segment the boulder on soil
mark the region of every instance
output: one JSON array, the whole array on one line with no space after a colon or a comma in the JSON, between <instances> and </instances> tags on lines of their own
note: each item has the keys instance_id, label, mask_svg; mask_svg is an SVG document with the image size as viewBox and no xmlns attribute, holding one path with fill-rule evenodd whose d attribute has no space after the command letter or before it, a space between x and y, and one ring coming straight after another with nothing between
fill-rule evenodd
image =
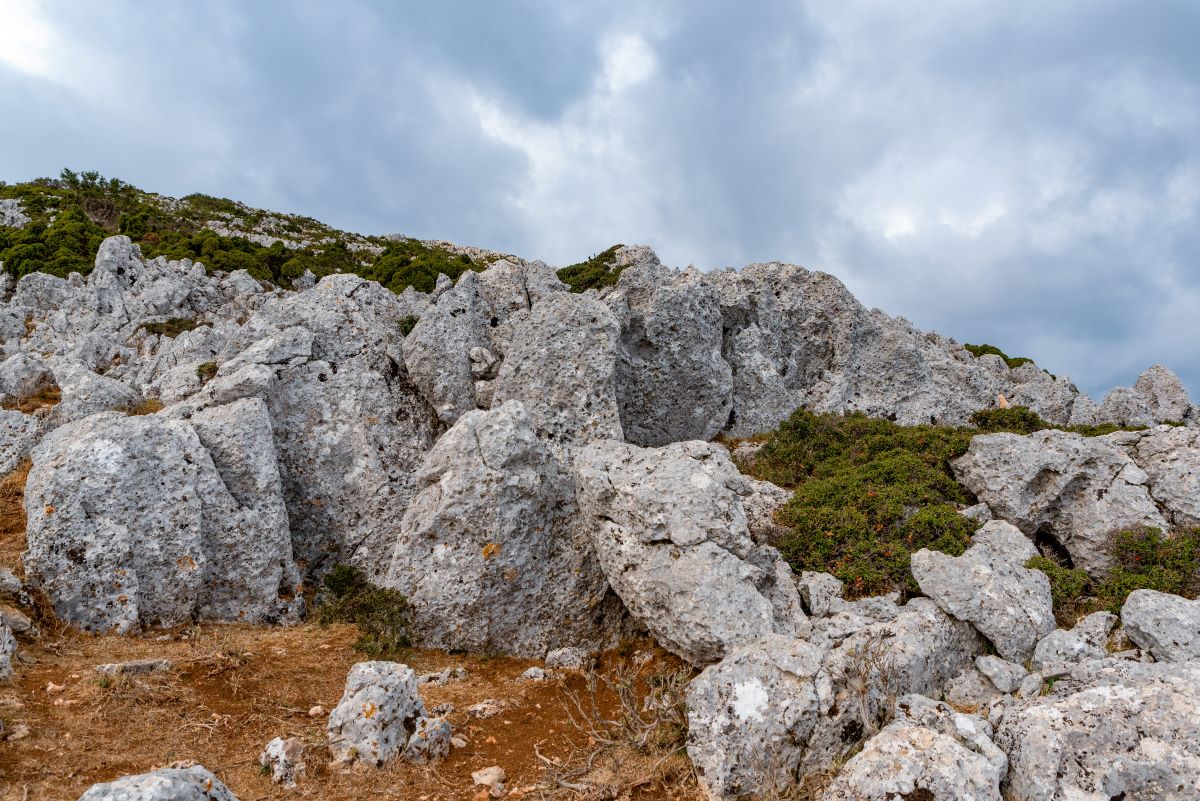
<instances>
[{"instance_id":1,"label":"boulder on soil","mask_svg":"<svg viewBox=\"0 0 1200 801\"><path fill-rule=\"evenodd\" d=\"M577 524L574 480L535 431L535 421L519 401L508 401L489 411L474 410L463 414L427 455L416 477L422 488L405 514L395 545L386 584L405 594L412 608L412 633L417 643L431 647L507 653L538 658L549 649L583 642L608 643L624 617L595 556L588 533Z\"/></svg>"},{"instance_id":2,"label":"boulder on soil","mask_svg":"<svg viewBox=\"0 0 1200 801\"><path fill-rule=\"evenodd\" d=\"M94 785L81 796L79 801L238 801L236 797L213 773L200 765L187 768L165 768L142 774L126 776L113 781Z\"/></svg>"},{"instance_id":3,"label":"boulder on soil","mask_svg":"<svg viewBox=\"0 0 1200 801\"><path fill-rule=\"evenodd\" d=\"M912 555L911 562L912 573L923 593L933 598L944 611L957 618L971 623L996 646L998 653L1007 660L1022 663L1030 657L1039 640L1054 630L1055 625L1049 581L1043 572L1024 568L1025 562L1038 554L1034 545L1019 529L1003 521L990 521L972 537L972 544L961 557L952 557L942 553L923 549Z\"/></svg>"},{"instance_id":4,"label":"boulder on soil","mask_svg":"<svg viewBox=\"0 0 1200 801\"><path fill-rule=\"evenodd\" d=\"M648 628L663 646L697 666L719 661L734 645L750 643L774 633L804 637L810 630L790 568L773 548L753 543L741 498L753 492L751 484L736 470L723 446L700 442L683 442L652 450L608 440L581 447L574 455L580 490L580 509L600 563L613 589L636 619Z\"/></svg>"}]
</instances>

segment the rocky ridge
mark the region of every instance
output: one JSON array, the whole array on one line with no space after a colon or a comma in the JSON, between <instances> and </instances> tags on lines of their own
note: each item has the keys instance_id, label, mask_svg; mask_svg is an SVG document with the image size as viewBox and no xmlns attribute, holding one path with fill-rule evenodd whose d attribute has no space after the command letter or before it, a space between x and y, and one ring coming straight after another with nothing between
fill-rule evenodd
<instances>
[{"instance_id":1,"label":"rocky ridge","mask_svg":"<svg viewBox=\"0 0 1200 801\"><path fill-rule=\"evenodd\" d=\"M1198 763L1194 633L1178 623L1195 615L1174 596L1132 595L1120 618L1057 630L1046 577L1023 566L1039 537L1053 537L1078 566L1103 574L1098 538L1121 525L1199 525L1200 415L1170 371L1157 367L1099 404L1028 363L1014 368L859 304L832 276L774 263L715 273L666 269L648 248L622 248L614 285L573 294L545 264L514 259L398 295L356 275L334 274L291 290L264 285L245 272L211 273L197 262L142 259L136 245L120 236L104 240L88 277L33 274L3 284L2 339L0 454L10 467L28 457L26 587L46 591L60 620L88 630L126 632L190 621L285 623L303 614L302 591L338 562L408 596L418 644L539 656L566 646L601 649L639 628L702 671L688 688L689 752L711 798L738 798L789 785L848 760L829 799L970 787L979 798L1188 798ZM742 476L715 437L767 432L795 408L864 412L906 423L961 423L1002 396L1056 423L1174 424L1086 439L1066 432L977 436L954 470L993 518L962 557L918 552L912 571L925 597L845 600L839 581L825 574L795 575L770 544L771 512L788 494ZM392 704L403 733L346 707L337 739L367 738L377 763L405 751L435 759L448 737L394 663L364 663L346 694L377 707ZM938 704L943 697L975 700L975 718ZM1115 657L1104 646L1125 635L1134 647ZM194 771L168 778L190 785L205 777ZM1115 773L1105 765L1133 749Z\"/></svg>"}]
</instances>

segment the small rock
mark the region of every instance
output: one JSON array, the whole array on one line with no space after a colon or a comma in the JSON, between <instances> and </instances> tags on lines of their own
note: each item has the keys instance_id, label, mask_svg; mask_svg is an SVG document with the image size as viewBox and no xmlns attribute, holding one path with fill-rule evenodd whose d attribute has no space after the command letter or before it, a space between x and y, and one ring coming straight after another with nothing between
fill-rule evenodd
<instances>
[{"instance_id":1,"label":"small rock","mask_svg":"<svg viewBox=\"0 0 1200 801\"><path fill-rule=\"evenodd\" d=\"M111 782L94 785L81 796L79 801L238 801L235 795L213 774L202 766L197 765L185 769L166 768L143 774L126 776Z\"/></svg>"},{"instance_id":2,"label":"small rock","mask_svg":"<svg viewBox=\"0 0 1200 801\"><path fill-rule=\"evenodd\" d=\"M173 663L165 659L145 659L119 663L112 663L96 665L93 669L96 673L108 676L131 675L170 671L173 667Z\"/></svg>"},{"instance_id":3,"label":"small rock","mask_svg":"<svg viewBox=\"0 0 1200 801\"><path fill-rule=\"evenodd\" d=\"M408 761L419 764L423 764L444 759L449 755L452 737L451 724L443 717L422 717L417 720L416 727L404 750L404 756Z\"/></svg>"},{"instance_id":4,"label":"small rock","mask_svg":"<svg viewBox=\"0 0 1200 801\"><path fill-rule=\"evenodd\" d=\"M27 615L13 607L0 605L0 623L6 624L15 634L36 637L38 633L36 627Z\"/></svg>"},{"instance_id":5,"label":"small rock","mask_svg":"<svg viewBox=\"0 0 1200 801\"><path fill-rule=\"evenodd\" d=\"M1056 629L1037 643L1031 662L1032 668L1046 676L1053 672L1069 672L1069 666L1084 660L1104 658L1107 654L1107 637L1117 621L1116 615L1102 611L1090 614L1069 630Z\"/></svg>"},{"instance_id":6,"label":"small rock","mask_svg":"<svg viewBox=\"0 0 1200 801\"><path fill-rule=\"evenodd\" d=\"M542 681L546 679L546 673L542 668L535 666L526 670L521 676L522 679L532 681Z\"/></svg>"},{"instance_id":7,"label":"small rock","mask_svg":"<svg viewBox=\"0 0 1200 801\"><path fill-rule=\"evenodd\" d=\"M467 747L468 741L460 736L453 736L450 741L451 745L455 748L461 749Z\"/></svg>"},{"instance_id":8,"label":"small rock","mask_svg":"<svg viewBox=\"0 0 1200 801\"><path fill-rule=\"evenodd\" d=\"M31 735L31 729L28 724L20 723L13 727L13 730L4 738L8 741L15 741L23 739Z\"/></svg>"},{"instance_id":9,"label":"small rock","mask_svg":"<svg viewBox=\"0 0 1200 801\"><path fill-rule=\"evenodd\" d=\"M10 570L6 568L0 568L0 595L15 595L21 591L22 583L20 579Z\"/></svg>"},{"instance_id":10,"label":"small rock","mask_svg":"<svg viewBox=\"0 0 1200 801\"><path fill-rule=\"evenodd\" d=\"M577 671L584 671L590 667L592 663L591 657L584 649L577 647L565 647L548 652L544 660L546 667Z\"/></svg>"},{"instance_id":11,"label":"small rock","mask_svg":"<svg viewBox=\"0 0 1200 801\"><path fill-rule=\"evenodd\" d=\"M315 705L308 710L308 716L312 718L320 717L325 715L326 711L323 706L319 705Z\"/></svg>"},{"instance_id":12,"label":"small rock","mask_svg":"<svg viewBox=\"0 0 1200 801\"><path fill-rule=\"evenodd\" d=\"M1126 635L1135 644L1144 650L1148 650L1157 661L1178 662L1200 659L1200 600L1190 601L1178 596L1151 590L1136 590L1129 595L1121 611L1121 618Z\"/></svg>"},{"instance_id":13,"label":"small rock","mask_svg":"<svg viewBox=\"0 0 1200 801\"><path fill-rule=\"evenodd\" d=\"M55 694L63 692L65 689L65 684L58 684L52 681L51 681L46 684L45 691L48 694Z\"/></svg>"},{"instance_id":14,"label":"small rock","mask_svg":"<svg viewBox=\"0 0 1200 801\"><path fill-rule=\"evenodd\" d=\"M261 767L271 770L273 782L289 788L295 788L298 779L305 775L305 765L303 761L304 747L302 741L294 737L285 739L277 737L268 743L259 760Z\"/></svg>"},{"instance_id":15,"label":"small rock","mask_svg":"<svg viewBox=\"0 0 1200 801\"><path fill-rule=\"evenodd\" d=\"M1040 673L1035 672L1028 675L1022 680L1016 692L1017 697L1026 699L1038 697L1041 693L1043 678Z\"/></svg>"},{"instance_id":16,"label":"small rock","mask_svg":"<svg viewBox=\"0 0 1200 801\"><path fill-rule=\"evenodd\" d=\"M493 717L501 713L505 706L504 702L494 699L486 699L467 708L467 712L470 717L485 719Z\"/></svg>"},{"instance_id":17,"label":"small rock","mask_svg":"<svg viewBox=\"0 0 1200 801\"><path fill-rule=\"evenodd\" d=\"M406 746L419 718L425 716L425 707L417 691L415 673L405 665L382 660L356 664L350 671L343 696L329 718L328 727L330 750L335 762L344 764L359 761L379 767L399 754Z\"/></svg>"},{"instance_id":18,"label":"small rock","mask_svg":"<svg viewBox=\"0 0 1200 801\"><path fill-rule=\"evenodd\" d=\"M975 664L977 669L988 678L996 689L1003 693L1011 693L1019 687L1023 679L1028 675L1028 671L1022 666L1005 660L993 655L983 655L976 658Z\"/></svg>"},{"instance_id":19,"label":"small rock","mask_svg":"<svg viewBox=\"0 0 1200 801\"><path fill-rule=\"evenodd\" d=\"M437 686L442 686L454 681L461 681L466 679L468 675L467 671L461 666L449 667L437 672L423 674L418 678L417 682L419 686L427 684L431 684Z\"/></svg>"},{"instance_id":20,"label":"small rock","mask_svg":"<svg viewBox=\"0 0 1200 801\"><path fill-rule=\"evenodd\" d=\"M491 786L505 781L507 777L504 769L499 766L492 766L472 772L472 779L475 786Z\"/></svg>"}]
</instances>

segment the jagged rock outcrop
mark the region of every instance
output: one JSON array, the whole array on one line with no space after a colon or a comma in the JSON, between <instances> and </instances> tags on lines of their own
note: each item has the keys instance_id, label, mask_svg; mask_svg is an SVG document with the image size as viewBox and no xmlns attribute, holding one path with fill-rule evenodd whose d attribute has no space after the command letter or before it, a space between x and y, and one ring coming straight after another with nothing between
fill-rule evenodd
<instances>
[{"instance_id":1,"label":"jagged rock outcrop","mask_svg":"<svg viewBox=\"0 0 1200 801\"><path fill-rule=\"evenodd\" d=\"M1141 374L1132 387L1114 389L1106 396L1096 412L1097 420L1127 426L1151 426L1161 422L1185 422L1192 417L1192 405L1182 383L1174 373L1161 365L1154 365Z\"/></svg>"},{"instance_id":2,"label":"jagged rock outcrop","mask_svg":"<svg viewBox=\"0 0 1200 801\"><path fill-rule=\"evenodd\" d=\"M721 446L700 442L677 443L657 450L611 441L598 441L576 451L574 466L579 476L580 508L599 561L613 588L630 612L668 649L697 665L719 661L733 645L752 642L773 633L804 637L809 628L790 569L773 548L757 545L751 539L741 497L754 491L750 483L740 475Z\"/></svg>"},{"instance_id":3,"label":"jagged rock outcrop","mask_svg":"<svg viewBox=\"0 0 1200 801\"><path fill-rule=\"evenodd\" d=\"M1020 664L1029 658L1039 640L1055 629L1049 580L1044 573L1023 567L1026 561L1037 554L1036 548L1017 528L1003 521L990 521L973 535L971 545L960 558L922 548L911 557L911 571L922 591L950 615L971 623L994 644L1001 657Z\"/></svg>"},{"instance_id":4,"label":"jagged rock outcrop","mask_svg":"<svg viewBox=\"0 0 1200 801\"><path fill-rule=\"evenodd\" d=\"M1200 428L1191 427L1161 426L1147 431L1115 433L1108 438L1123 449L1146 473L1151 496L1170 523L1179 528L1200 527Z\"/></svg>"},{"instance_id":5,"label":"jagged rock outcrop","mask_svg":"<svg viewBox=\"0 0 1200 801\"><path fill-rule=\"evenodd\" d=\"M210 771L199 765L187 768L164 768L147 773L122 777L113 781L94 785L81 796L79 801L239 801L235 795Z\"/></svg>"},{"instance_id":6,"label":"jagged rock outcrop","mask_svg":"<svg viewBox=\"0 0 1200 801\"><path fill-rule=\"evenodd\" d=\"M967 801L1001 801L1000 784L1007 771L1007 757L991 740L992 726L981 717L956 712L948 706L917 695L907 695L896 703L896 719L868 741L862 751L850 759L822 796L828 801L892 801L899 798L925 798L937 801L956 799Z\"/></svg>"},{"instance_id":7,"label":"jagged rock outcrop","mask_svg":"<svg viewBox=\"0 0 1200 801\"><path fill-rule=\"evenodd\" d=\"M1028 537L1047 536L1066 550L1075 565L1094 575L1102 575L1111 564L1105 547L1114 531L1141 526L1168 528L1168 524L1152 497L1148 473L1109 437L1089 437L1050 429L1025 436L1007 433L974 436L967 453L952 463L956 477L989 507L994 515L1019 527Z\"/></svg>"},{"instance_id":8,"label":"jagged rock outcrop","mask_svg":"<svg viewBox=\"0 0 1200 801\"><path fill-rule=\"evenodd\" d=\"M487 412L475 410L465 413L428 453L416 477L422 488L406 511L391 559L386 584L400 590L411 601L415 642L425 646L540 657L552 648L586 642L600 643L617 631L623 615L594 554L588 532L578 525L574 479L559 463L547 442L536 435L534 419L519 401L509 401Z\"/></svg>"},{"instance_id":9,"label":"jagged rock outcrop","mask_svg":"<svg viewBox=\"0 0 1200 801\"><path fill-rule=\"evenodd\" d=\"M198 415L192 425L154 415L131 417L115 412L99 413L54 430L35 448L25 492L28 549L23 558L30 584L48 592L60 619L89 631L133 631L141 625L173 626L196 619L276 623L288 618L299 575L292 560L288 526L266 410L262 401L246 401Z\"/></svg>"},{"instance_id":10,"label":"jagged rock outcrop","mask_svg":"<svg viewBox=\"0 0 1200 801\"><path fill-rule=\"evenodd\" d=\"M1175 595L1146 589L1140 589L1130 593L1121 610L1121 620L1127 637L1140 648L1148 651L1160 662L1200 661L1200 600L1188 600Z\"/></svg>"},{"instance_id":11,"label":"jagged rock outcrop","mask_svg":"<svg viewBox=\"0 0 1200 801\"><path fill-rule=\"evenodd\" d=\"M1143 664L1121 660L1107 659L1084 663L1052 687L1048 695L1032 698L1005 712L996 734L996 744L1008 754L1010 764L1004 791L1010 801L1044 801L1048 799L1137 799L1141 801L1186 801L1200 796L1200 662Z\"/></svg>"},{"instance_id":12,"label":"jagged rock outcrop","mask_svg":"<svg viewBox=\"0 0 1200 801\"><path fill-rule=\"evenodd\" d=\"M25 227L32 219L26 214L20 201L16 199L0 199L0 226L19 228Z\"/></svg>"}]
</instances>

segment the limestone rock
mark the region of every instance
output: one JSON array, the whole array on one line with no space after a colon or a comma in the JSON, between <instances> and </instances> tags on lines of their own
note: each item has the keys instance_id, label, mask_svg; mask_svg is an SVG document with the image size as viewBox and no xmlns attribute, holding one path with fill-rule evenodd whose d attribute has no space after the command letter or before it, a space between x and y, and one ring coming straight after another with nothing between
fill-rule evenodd
<instances>
[{"instance_id":1,"label":"limestone rock","mask_svg":"<svg viewBox=\"0 0 1200 801\"><path fill-rule=\"evenodd\" d=\"M1163 662L1181 662L1200 659L1200 600L1187 600L1178 596L1147 589L1140 589L1130 593L1121 611L1121 618L1126 636L1135 644L1151 653L1156 660Z\"/></svg>"},{"instance_id":2,"label":"limestone rock","mask_svg":"<svg viewBox=\"0 0 1200 801\"><path fill-rule=\"evenodd\" d=\"M13 674L13 664L17 651L17 643L12 631L6 622L0 621L0 681L8 680Z\"/></svg>"},{"instance_id":3,"label":"limestone rock","mask_svg":"<svg viewBox=\"0 0 1200 801\"><path fill-rule=\"evenodd\" d=\"M544 663L547 668L568 670L582 672L590 668L595 661L585 649L575 646L567 646L550 651L545 656Z\"/></svg>"},{"instance_id":4,"label":"limestone rock","mask_svg":"<svg viewBox=\"0 0 1200 801\"><path fill-rule=\"evenodd\" d=\"M0 476L7 475L12 472L31 451L40 438L42 426L39 418L14 410L0 409Z\"/></svg>"},{"instance_id":5,"label":"limestone rock","mask_svg":"<svg viewBox=\"0 0 1200 801\"><path fill-rule=\"evenodd\" d=\"M1192 406L1190 399L1181 381L1175 373L1161 365L1154 365L1141 374L1133 385L1133 389L1145 398L1151 414L1152 422L1182 422L1188 419Z\"/></svg>"},{"instance_id":6,"label":"limestone rock","mask_svg":"<svg viewBox=\"0 0 1200 801\"><path fill-rule=\"evenodd\" d=\"M271 772L273 782L289 788L295 788L299 779L304 777L307 769L303 760L304 752L304 744L299 738L293 737L286 738L276 737L267 744L259 759L260 766Z\"/></svg>"},{"instance_id":7,"label":"limestone rock","mask_svg":"<svg viewBox=\"0 0 1200 801\"><path fill-rule=\"evenodd\" d=\"M517 330L492 389L491 405L511 399L522 400L533 419L538 434L556 442L585 442L597 439L623 439L616 383L616 352L620 328L606 306L589 296L562 293L538 302Z\"/></svg>"},{"instance_id":8,"label":"limestone rock","mask_svg":"<svg viewBox=\"0 0 1200 801\"><path fill-rule=\"evenodd\" d=\"M820 720L821 709L816 682L824 654L817 648L793 637L769 635L759 642L734 646L722 662L705 669L687 688L688 730L687 750L702 787L712 799L741 798L788 786L800 768L805 745Z\"/></svg>"},{"instance_id":9,"label":"limestone rock","mask_svg":"<svg viewBox=\"0 0 1200 801\"><path fill-rule=\"evenodd\" d=\"M862 751L849 760L822 797L828 801L893 801L898 798L961 799L965 801L1001 801L1000 784L1007 770L1007 758L990 740L991 726L979 717L957 713L948 707L918 696L905 696L898 704L897 719L868 741Z\"/></svg>"},{"instance_id":10,"label":"limestone rock","mask_svg":"<svg viewBox=\"0 0 1200 801\"><path fill-rule=\"evenodd\" d=\"M378 767L393 759L403 751L416 730L418 719L425 717L425 706L418 693L415 673L404 664L382 661L357 663L350 671L342 698L329 716L328 733L330 751L335 762L344 763L359 761Z\"/></svg>"},{"instance_id":11,"label":"limestone rock","mask_svg":"<svg viewBox=\"0 0 1200 801\"><path fill-rule=\"evenodd\" d=\"M577 525L574 481L535 432L534 421L519 401L509 401L489 412L474 410L463 414L427 455L417 477L423 488L406 511L394 549L386 583L410 599L415 640L424 646L509 653L529 657L541 656L549 648L612 636L621 614L592 548L588 533Z\"/></svg>"},{"instance_id":12,"label":"limestone rock","mask_svg":"<svg viewBox=\"0 0 1200 801\"><path fill-rule=\"evenodd\" d=\"M934 599L943 610L961 620L969 621L985 636L991 640L1002 657L1015 662L1024 662L1032 653L1037 642L1055 628L1049 582L1044 573L1024 568L1024 562L1038 554L1032 543L1016 528L1002 521L991 521L973 535L971 547L959 558L923 549L912 555L911 571L923 592Z\"/></svg>"},{"instance_id":13,"label":"limestone rock","mask_svg":"<svg viewBox=\"0 0 1200 801\"><path fill-rule=\"evenodd\" d=\"M424 764L444 759L449 755L452 736L452 727L444 717L422 717L417 720L415 728L404 749L404 759L417 764Z\"/></svg>"},{"instance_id":14,"label":"limestone rock","mask_svg":"<svg viewBox=\"0 0 1200 801\"><path fill-rule=\"evenodd\" d=\"M1053 631L1037 643L1031 662L1033 669L1044 674L1063 670L1068 666L1081 661L1102 658L1107 655L1108 636L1117 621L1116 615L1102 611L1089 615L1079 622L1069 631L1060 629Z\"/></svg>"},{"instance_id":15,"label":"limestone rock","mask_svg":"<svg viewBox=\"0 0 1200 801\"><path fill-rule=\"evenodd\" d=\"M1003 693L1010 693L1016 690L1029 672L1021 665L1005 660L993 655L983 655L976 658L975 663L976 668L988 678L996 689Z\"/></svg>"},{"instance_id":16,"label":"limestone rock","mask_svg":"<svg viewBox=\"0 0 1200 801\"><path fill-rule=\"evenodd\" d=\"M122 777L111 782L94 785L81 796L79 801L237 801L236 797L212 772L198 765L187 769L165 768L147 773Z\"/></svg>"},{"instance_id":17,"label":"limestone rock","mask_svg":"<svg viewBox=\"0 0 1200 801\"><path fill-rule=\"evenodd\" d=\"M131 631L142 625L174 626L194 618L254 622L280 621L286 617L288 603L280 596L297 582L265 413L261 401L214 416L212 422L230 441L207 451L193 426L154 415L131 417L112 412L100 413L54 430L35 450L25 492L28 550L23 556L29 583L48 591L60 619L90 631Z\"/></svg>"},{"instance_id":18,"label":"limestone rock","mask_svg":"<svg viewBox=\"0 0 1200 801\"><path fill-rule=\"evenodd\" d=\"M1200 527L1200 428L1191 427L1163 426L1144 432L1124 432L1109 439L1121 445L1127 453L1146 474L1151 496L1165 512L1174 526L1178 528Z\"/></svg>"},{"instance_id":19,"label":"limestone rock","mask_svg":"<svg viewBox=\"0 0 1200 801\"><path fill-rule=\"evenodd\" d=\"M25 227L31 220L29 216L25 214L20 200L16 199L0 199L0 226L19 228Z\"/></svg>"},{"instance_id":20,"label":"limestone rock","mask_svg":"<svg viewBox=\"0 0 1200 801\"><path fill-rule=\"evenodd\" d=\"M752 642L773 633L802 637L810 631L790 569L772 547L754 545L741 499L752 491L721 446L698 442L675 443L658 450L603 440L577 450L574 465L579 475L580 507L602 568L626 607L665 647L698 666L720 660L732 645Z\"/></svg>"},{"instance_id":21,"label":"limestone rock","mask_svg":"<svg viewBox=\"0 0 1200 801\"><path fill-rule=\"evenodd\" d=\"M1024 436L1008 433L987 434L974 437L966 454L953 462L954 475L1000 518L1016 525L1030 538L1039 533L1050 536L1064 547L1076 565L1095 575L1102 575L1111 564L1105 548L1113 531L1140 526L1168 528L1150 493L1147 473L1108 437L1089 438L1061 431L1047 430Z\"/></svg>"},{"instance_id":22,"label":"limestone rock","mask_svg":"<svg viewBox=\"0 0 1200 801\"><path fill-rule=\"evenodd\" d=\"M45 360L38 356L23 352L19 352L4 360L0 365L0 391L5 397L19 400L30 397L42 389L54 384L54 374Z\"/></svg>"},{"instance_id":23,"label":"limestone rock","mask_svg":"<svg viewBox=\"0 0 1200 801\"><path fill-rule=\"evenodd\" d=\"M1183 801L1200 797L1200 717L1195 713L1200 706L1200 663L1163 663L1147 665L1112 659L1086 663L1054 685L1048 696L1030 698L1024 706L1007 712L997 730L996 744L1008 754L1010 762L1004 797L1013 801L1042 801L1046 799L1107 800L1120 797L1142 801Z\"/></svg>"},{"instance_id":24,"label":"limestone rock","mask_svg":"<svg viewBox=\"0 0 1200 801\"><path fill-rule=\"evenodd\" d=\"M112 410L128 410L139 404L141 399L137 392L120 382L95 373L76 363L65 361L55 361L52 366L55 382L61 390L61 400L54 408L53 413L56 423L61 424L80 419L96 413Z\"/></svg>"}]
</instances>

